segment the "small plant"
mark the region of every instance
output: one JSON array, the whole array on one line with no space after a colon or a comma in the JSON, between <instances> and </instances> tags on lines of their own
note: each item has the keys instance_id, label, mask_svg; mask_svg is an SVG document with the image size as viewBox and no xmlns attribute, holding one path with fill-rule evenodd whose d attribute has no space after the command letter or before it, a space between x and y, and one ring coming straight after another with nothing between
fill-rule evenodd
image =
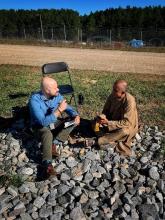
<instances>
[{"instance_id":1,"label":"small plant","mask_svg":"<svg viewBox=\"0 0 165 220\"><path fill-rule=\"evenodd\" d=\"M4 173L0 173L0 189L3 185L4 187L8 181L8 178L6 174Z\"/></svg>"},{"instance_id":2,"label":"small plant","mask_svg":"<svg viewBox=\"0 0 165 220\"><path fill-rule=\"evenodd\" d=\"M14 175L11 175L9 179L10 185L12 185L16 187L20 187L23 183L24 182L22 176L21 176L17 174L12 174Z\"/></svg>"},{"instance_id":3,"label":"small plant","mask_svg":"<svg viewBox=\"0 0 165 220\"><path fill-rule=\"evenodd\" d=\"M21 186L24 181L23 180L22 176L17 174L8 173L4 172L5 173L0 173L0 187L6 186L5 187L9 185L13 185L13 186L17 187Z\"/></svg>"}]
</instances>

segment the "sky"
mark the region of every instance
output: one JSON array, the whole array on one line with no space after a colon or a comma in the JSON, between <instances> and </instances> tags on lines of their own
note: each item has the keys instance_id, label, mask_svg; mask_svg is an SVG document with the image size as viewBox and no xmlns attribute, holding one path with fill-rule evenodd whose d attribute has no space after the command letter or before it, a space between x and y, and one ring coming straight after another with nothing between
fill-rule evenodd
<instances>
[{"instance_id":1,"label":"sky","mask_svg":"<svg viewBox=\"0 0 165 220\"><path fill-rule=\"evenodd\" d=\"M109 8L116 8L120 6L125 7L129 5L132 6L142 7L151 5L152 6L159 6L157 5L165 6L165 0L0 0L0 9L44 9L42 8L51 9L51 8L58 9L64 8L67 9L72 9L78 11L81 15L85 14L89 14L91 11L94 12L97 10L103 10Z\"/></svg>"}]
</instances>

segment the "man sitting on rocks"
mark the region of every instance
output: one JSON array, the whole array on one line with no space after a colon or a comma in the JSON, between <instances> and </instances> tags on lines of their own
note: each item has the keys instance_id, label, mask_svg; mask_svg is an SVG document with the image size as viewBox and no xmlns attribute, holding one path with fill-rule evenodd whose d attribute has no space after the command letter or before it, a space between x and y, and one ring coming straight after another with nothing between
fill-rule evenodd
<instances>
[{"instance_id":1,"label":"man sitting on rocks","mask_svg":"<svg viewBox=\"0 0 165 220\"><path fill-rule=\"evenodd\" d=\"M100 119L99 117L99 122L107 132L102 136L103 137L98 138L98 143L101 149L111 145L116 147L116 151L126 156L130 156L131 154L131 141L138 131L138 118L136 104L135 99L132 95L127 92L126 93L127 87L127 82L123 80L118 80L114 83L113 88L113 90L106 102L103 109L103 114Z\"/></svg>"},{"instance_id":2,"label":"man sitting on rocks","mask_svg":"<svg viewBox=\"0 0 165 220\"><path fill-rule=\"evenodd\" d=\"M55 125L55 132L57 128L58 130L58 126L56 126L60 119L63 118L63 112L67 113L70 117L74 118L75 123L77 126L80 122L80 118L78 114L72 107L68 105L66 101L63 97L59 92L58 86L56 81L53 79L49 77L45 77L42 79L41 86L41 91L34 93L31 97L29 101L30 112L31 118L31 123L32 127L35 132L39 137L41 141L43 152L42 163L45 169L48 176L50 175L54 175L55 171L53 167L51 162L52 160L52 154L53 156L57 155L56 149L52 149L53 136L52 132L50 128L50 125Z\"/></svg>"}]
</instances>

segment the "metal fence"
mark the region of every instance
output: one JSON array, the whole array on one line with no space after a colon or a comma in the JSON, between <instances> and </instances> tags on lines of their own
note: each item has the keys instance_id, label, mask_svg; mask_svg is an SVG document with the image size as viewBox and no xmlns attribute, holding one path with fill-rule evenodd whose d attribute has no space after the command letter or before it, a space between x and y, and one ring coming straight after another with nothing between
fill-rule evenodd
<instances>
[{"instance_id":1,"label":"metal fence","mask_svg":"<svg viewBox=\"0 0 165 220\"><path fill-rule=\"evenodd\" d=\"M97 44L101 46L108 45L118 47L127 46L129 41L133 39L142 40L145 46L165 46L165 29L152 28L144 29L121 28L109 29L99 28L92 30L87 30L79 28L69 28L64 25L60 27L39 27L35 29L25 28L10 31L6 30L0 30L0 39L9 39L32 40L48 42L57 43L63 42L68 43L77 43L86 45L87 44L94 45L92 44Z\"/></svg>"}]
</instances>

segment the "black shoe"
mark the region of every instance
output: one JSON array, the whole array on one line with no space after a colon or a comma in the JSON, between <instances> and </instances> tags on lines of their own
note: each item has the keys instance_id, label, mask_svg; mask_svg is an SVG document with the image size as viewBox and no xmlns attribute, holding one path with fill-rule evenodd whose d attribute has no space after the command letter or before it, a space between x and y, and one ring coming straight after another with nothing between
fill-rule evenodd
<instances>
[{"instance_id":1,"label":"black shoe","mask_svg":"<svg viewBox=\"0 0 165 220\"><path fill-rule=\"evenodd\" d=\"M38 165L37 169L38 169L37 175L37 179L38 181L42 181L54 176L56 176L56 172L54 168L51 163L46 164Z\"/></svg>"}]
</instances>

